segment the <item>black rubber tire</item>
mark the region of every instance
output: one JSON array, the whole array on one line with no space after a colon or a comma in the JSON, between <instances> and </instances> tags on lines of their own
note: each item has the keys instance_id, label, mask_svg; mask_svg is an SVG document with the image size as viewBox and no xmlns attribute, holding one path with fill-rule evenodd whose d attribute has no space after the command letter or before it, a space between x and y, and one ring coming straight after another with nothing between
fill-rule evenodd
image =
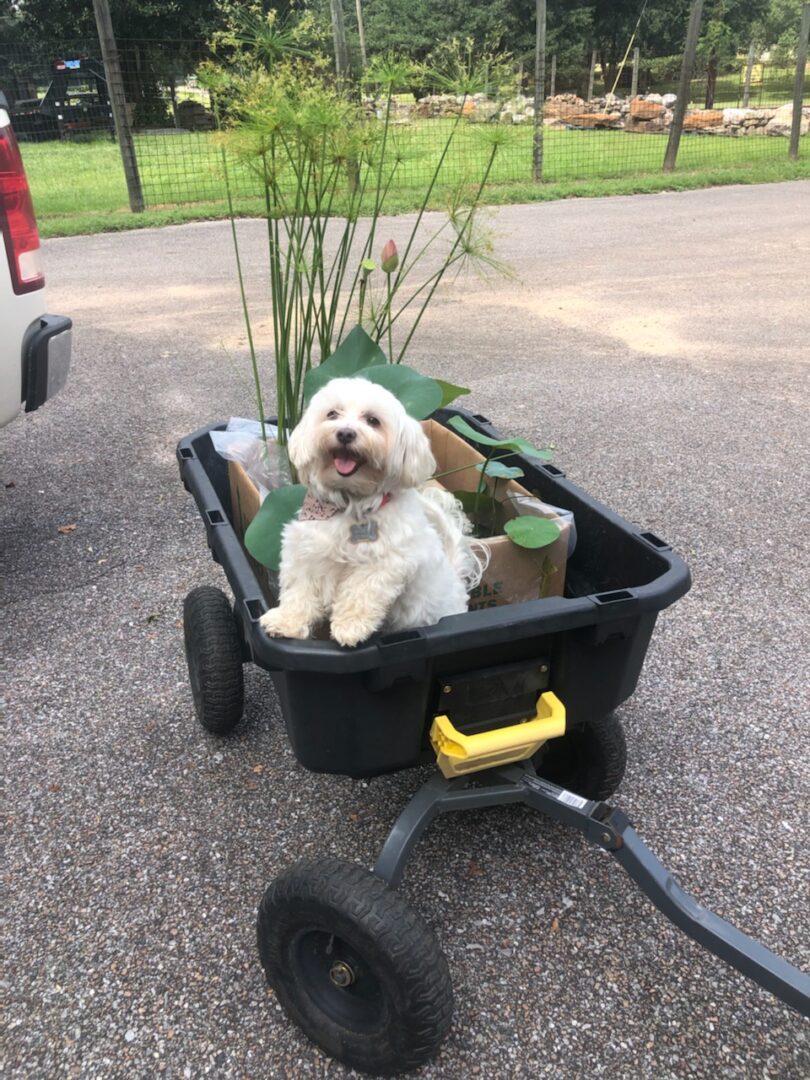
<instances>
[{"instance_id":1,"label":"black rubber tire","mask_svg":"<svg viewBox=\"0 0 810 1080\"><path fill-rule=\"evenodd\" d=\"M184 603L184 627L185 647L195 711L200 724L208 731L218 734L227 734L237 725L244 712L244 693L242 659L242 643L229 601L222 591L210 586L200 586L189 592Z\"/></svg>"},{"instance_id":2,"label":"black rubber tire","mask_svg":"<svg viewBox=\"0 0 810 1080\"><path fill-rule=\"evenodd\" d=\"M296 863L267 887L259 908L257 934L259 952L267 979L291 1019L330 1056L357 1070L377 1075L390 1075L414 1069L433 1058L449 1031L452 1014L452 988L447 962L431 929L397 892L356 864L328 857ZM346 976L346 967L354 978L348 986L337 985L336 979Z\"/></svg>"},{"instance_id":3,"label":"black rubber tire","mask_svg":"<svg viewBox=\"0 0 810 1080\"><path fill-rule=\"evenodd\" d=\"M615 792L623 778L627 760L625 736L620 720L611 713L568 731L564 736L549 740L535 757L534 764L538 775L586 798L594 800L605 800Z\"/></svg>"}]
</instances>

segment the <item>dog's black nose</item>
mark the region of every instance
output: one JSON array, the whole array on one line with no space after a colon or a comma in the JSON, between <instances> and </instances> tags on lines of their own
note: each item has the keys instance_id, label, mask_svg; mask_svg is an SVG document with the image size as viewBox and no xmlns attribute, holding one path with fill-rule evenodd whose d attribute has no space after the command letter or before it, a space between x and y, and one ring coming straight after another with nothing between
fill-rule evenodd
<instances>
[{"instance_id":1,"label":"dog's black nose","mask_svg":"<svg viewBox=\"0 0 810 1080\"><path fill-rule=\"evenodd\" d=\"M345 428L337 431L337 440L343 445L350 445L356 438L356 433L353 429Z\"/></svg>"}]
</instances>

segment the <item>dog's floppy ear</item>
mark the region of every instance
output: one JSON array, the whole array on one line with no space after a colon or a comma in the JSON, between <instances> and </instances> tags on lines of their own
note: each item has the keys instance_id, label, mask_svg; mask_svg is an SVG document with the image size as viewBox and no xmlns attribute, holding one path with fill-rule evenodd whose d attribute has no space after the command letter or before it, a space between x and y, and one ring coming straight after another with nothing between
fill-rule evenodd
<instances>
[{"instance_id":1,"label":"dog's floppy ear","mask_svg":"<svg viewBox=\"0 0 810 1080\"><path fill-rule=\"evenodd\" d=\"M430 443L419 422L406 415L401 420L391 453L391 480L400 487L405 488L418 487L429 479L436 469L436 463L430 447Z\"/></svg>"},{"instance_id":2,"label":"dog's floppy ear","mask_svg":"<svg viewBox=\"0 0 810 1080\"><path fill-rule=\"evenodd\" d=\"M314 429L316 413L311 403L290 435L287 448L289 460L296 471L299 482L309 486L311 470L317 454L316 442Z\"/></svg>"}]
</instances>

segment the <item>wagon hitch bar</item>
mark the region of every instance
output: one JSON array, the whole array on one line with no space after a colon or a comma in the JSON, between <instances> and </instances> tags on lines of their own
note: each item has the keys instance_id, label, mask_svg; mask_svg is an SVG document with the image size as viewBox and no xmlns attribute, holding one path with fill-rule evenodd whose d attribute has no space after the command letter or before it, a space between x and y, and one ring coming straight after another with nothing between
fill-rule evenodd
<instances>
[{"instance_id":1,"label":"wagon hitch bar","mask_svg":"<svg viewBox=\"0 0 810 1080\"><path fill-rule=\"evenodd\" d=\"M412 798L395 823L375 865L374 873L395 888L401 881L410 852L426 827L440 813L520 802L580 831L589 841L610 852L653 904L684 933L804 1016L810 1017L810 977L705 907L683 889L641 839L624 813L601 802L588 800L537 776L529 761L519 765L497 768L466 777L447 779L437 773Z\"/></svg>"}]
</instances>

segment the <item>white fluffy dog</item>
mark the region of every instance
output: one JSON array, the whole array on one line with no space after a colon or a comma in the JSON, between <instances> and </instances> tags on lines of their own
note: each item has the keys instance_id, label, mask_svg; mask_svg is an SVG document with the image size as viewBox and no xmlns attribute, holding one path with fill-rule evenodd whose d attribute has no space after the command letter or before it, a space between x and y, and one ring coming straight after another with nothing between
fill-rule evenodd
<instances>
[{"instance_id":1,"label":"white fluffy dog","mask_svg":"<svg viewBox=\"0 0 810 1080\"><path fill-rule=\"evenodd\" d=\"M354 646L380 630L390 631L432 624L445 616L467 611L468 590L480 581L483 565L466 534L470 526L455 498L437 487L420 489L437 468L424 431L389 391L360 377L334 379L317 392L289 440L289 457L308 493L297 519L290 522L283 532L280 572L280 604L260 618L261 627L272 636L307 639L318 625L329 619L332 638L343 646Z\"/></svg>"}]
</instances>

